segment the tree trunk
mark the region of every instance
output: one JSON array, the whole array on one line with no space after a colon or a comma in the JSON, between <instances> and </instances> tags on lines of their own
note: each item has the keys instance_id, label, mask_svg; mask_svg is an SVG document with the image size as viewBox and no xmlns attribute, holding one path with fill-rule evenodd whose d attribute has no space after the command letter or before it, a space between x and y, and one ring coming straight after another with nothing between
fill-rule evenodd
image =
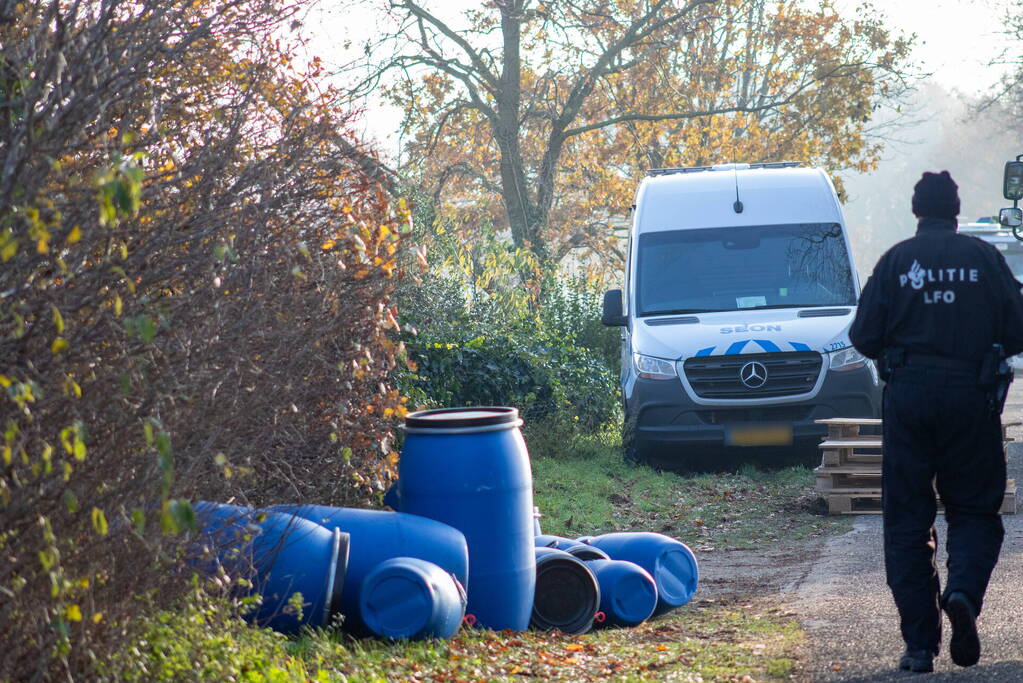
<instances>
[{"instance_id":1,"label":"tree trunk","mask_svg":"<svg viewBox=\"0 0 1023 683\"><path fill-rule=\"evenodd\" d=\"M503 59L499 93L497 100L497 118L493 125L494 134L500 153L499 163L502 193L513 241L517 248L530 248L543 265L549 256L547 246L540 228L545 221L547 212L535 205L531 197L520 147L521 124L520 119L521 93L521 31L523 16L523 0L505 0L498 3L500 8L503 40Z\"/></svg>"}]
</instances>

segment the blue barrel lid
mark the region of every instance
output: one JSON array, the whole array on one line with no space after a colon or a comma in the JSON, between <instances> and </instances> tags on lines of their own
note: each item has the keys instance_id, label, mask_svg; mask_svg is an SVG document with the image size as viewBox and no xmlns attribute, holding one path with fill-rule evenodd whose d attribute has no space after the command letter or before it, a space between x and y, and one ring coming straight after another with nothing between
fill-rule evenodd
<instances>
[{"instance_id":1,"label":"blue barrel lid","mask_svg":"<svg viewBox=\"0 0 1023 683\"><path fill-rule=\"evenodd\" d=\"M648 619L654 612L658 601L658 594L654 579L639 565L625 561L599 559L590 561L587 565L597 577L602 591L602 609L609 613L608 618L611 624L621 623L632 625L637 625Z\"/></svg>"},{"instance_id":2,"label":"blue barrel lid","mask_svg":"<svg viewBox=\"0 0 1023 683\"><path fill-rule=\"evenodd\" d=\"M660 597L674 606L680 606L686 603L691 599L697 588L699 574L696 559L688 547L680 543L676 546L667 548L660 554L657 560L654 573L654 577L657 583Z\"/></svg>"},{"instance_id":3,"label":"blue barrel lid","mask_svg":"<svg viewBox=\"0 0 1023 683\"><path fill-rule=\"evenodd\" d=\"M522 425L517 409L513 407L482 406L480 407L465 407L434 409L414 412L407 415L405 419L406 430L427 432L455 429L459 430L485 428L509 428Z\"/></svg>"},{"instance_id":4,"label":"blue barrel lid","mask_svg":"<svg viewBox=\"0 0 1023 683\"><path fill-rule=\"evenodd\" d=\"M360 599L361 616L369 628L378 635L398 639L413 639L425 636L451 637L458 628L464 613L465 596L456 580L434 564L417 558L397 557L381 563L364 579ZM442 586L449 590L439 590Z\"/></svg>"}]
</instances>

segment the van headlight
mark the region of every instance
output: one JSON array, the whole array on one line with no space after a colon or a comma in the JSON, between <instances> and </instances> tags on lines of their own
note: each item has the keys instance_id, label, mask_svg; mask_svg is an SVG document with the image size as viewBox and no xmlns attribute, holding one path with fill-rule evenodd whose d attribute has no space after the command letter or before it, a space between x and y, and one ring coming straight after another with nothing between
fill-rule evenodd
<instances>
[{"instance_id":1,"label":"van headlight","mask_svg":"<svg viewBox=\"0 0 1023 683\"><path fill-rule=\"evenodd\" d=\"M677 377L674 361L648 356L638 353L633 354L634 365L639 377L648 379L661 380L668 380Z\"/></svg>"},{"instance_id":2,"label":"van headlight","mask_svg":"<svg viewBox=\"0 0 1023 683\"><path fill-rule=\"evenodd\" d=\"M860 353L853 347L848 347L844 349L830 353L830 370L837 371L847 371L862 368L867 365L867 358Z\"/></svg>"}]
</instances>

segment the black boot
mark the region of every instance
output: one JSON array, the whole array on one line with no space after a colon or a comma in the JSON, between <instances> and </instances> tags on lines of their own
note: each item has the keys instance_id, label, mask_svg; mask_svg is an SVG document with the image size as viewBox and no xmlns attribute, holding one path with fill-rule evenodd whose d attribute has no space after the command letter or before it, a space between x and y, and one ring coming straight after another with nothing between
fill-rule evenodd
<instances>
[{"instance_id":1,"label":"black boot","mask_svg":"<svg viewBox=\"0 0 1023 683\"><path fill-rule=\"evenodd\" d=\"M979 661L981 648L976 626L976 611L971 600L964 594L960 592L953 592L948 597L943 608L950 620L952 629L952 634L950 646L950 654L954 663L963 667L975 665Z\"/></svg>"},{"instance_id":2,"label":"black boot","mask_svg":"<svg viewBox=\"0 0 1023 683\"><path fill-rule=\"evenodd\" d=\"M899 668L903 670L907 670L915 672L933 672L933 656L931 652L927 650L911 650L907 649L902 656L899 663Z\"/></svg>"}]
</instances>

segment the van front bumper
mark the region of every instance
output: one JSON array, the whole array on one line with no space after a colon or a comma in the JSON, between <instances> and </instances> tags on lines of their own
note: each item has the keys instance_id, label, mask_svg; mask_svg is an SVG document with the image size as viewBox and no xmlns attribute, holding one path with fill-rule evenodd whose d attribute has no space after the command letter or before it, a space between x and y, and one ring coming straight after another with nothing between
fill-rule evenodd
<instances>
[{"instance_id":1,"label":"van front bumper","mask_svg":"<svg viewBox=\"0 0 1023 683\"><path fill-rule=\"evenodd\" d=\"M653 380L637 378L625 400L626 423L638 448L701 446L718 447L733 445L731 436L736 430L756 426L773 426L790 428L793 442L818 442L828 431L823 425L815 424L816 420L835 417L880 417L881 388L872 369L865 367L842 372L828 371L818 393L805 401L777 404L760 402L755 399L719 406L699 405L691 400L679 380Z\"/></svg>"}]
</instances>

